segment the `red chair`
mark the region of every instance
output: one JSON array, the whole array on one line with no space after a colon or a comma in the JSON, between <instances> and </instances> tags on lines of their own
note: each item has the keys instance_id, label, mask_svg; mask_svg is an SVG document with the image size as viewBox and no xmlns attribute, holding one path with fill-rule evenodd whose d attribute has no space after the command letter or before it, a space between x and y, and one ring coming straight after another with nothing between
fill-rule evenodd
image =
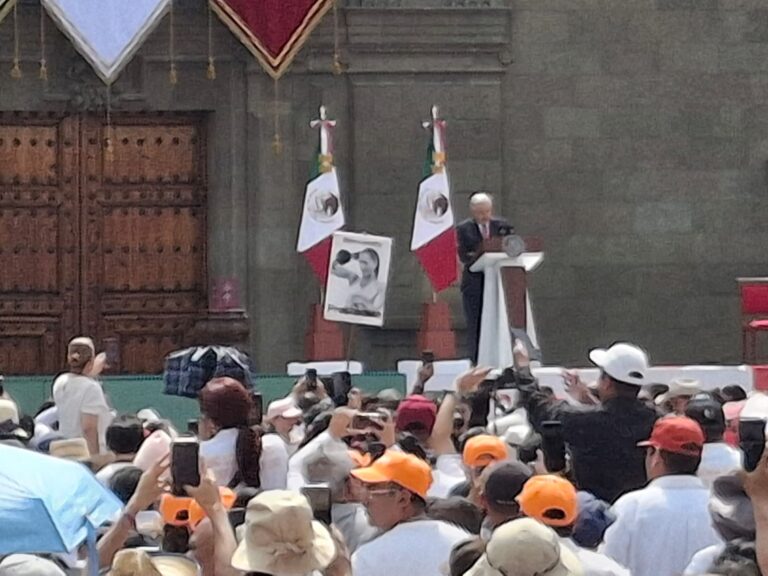
<instances>
[{"instance_id":1,"label":"red chair","mask_svg":"<svg viewBox=\"0 0 768 576\"><path fill-rule=\"evenodd\" d=\"M757 359L757 336L759 332L768 332L768 278L739 278L742 324L742 358L745 363L755 364Z\"/></svg>"}]
</instances>

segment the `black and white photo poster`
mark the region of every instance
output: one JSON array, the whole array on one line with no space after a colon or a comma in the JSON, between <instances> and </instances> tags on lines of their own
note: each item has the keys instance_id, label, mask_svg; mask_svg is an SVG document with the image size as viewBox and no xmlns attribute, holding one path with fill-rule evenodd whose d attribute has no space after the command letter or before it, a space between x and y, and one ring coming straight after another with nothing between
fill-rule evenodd
<instances>
[{"instance_id":1,"label":"black and white photo poster","mask_svg":"<svg viewBox=\"0 0 768 576\"><path fill-rule=\"evenodd\" d=\"M333 235L325 302L324 315L326 320L373 326L383 326L386 294L391 258L392 242L391 238L354 233L338 232Z\"/></svg>"}]
</instances>

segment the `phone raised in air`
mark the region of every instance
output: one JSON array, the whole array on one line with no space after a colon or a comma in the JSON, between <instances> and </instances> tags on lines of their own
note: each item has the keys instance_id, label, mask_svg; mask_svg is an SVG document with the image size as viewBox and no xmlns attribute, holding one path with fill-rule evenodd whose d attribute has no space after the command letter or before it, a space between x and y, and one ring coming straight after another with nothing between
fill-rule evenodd
<instances>
[{"instance_id":1,"label":"phone raised in air","mask_svg":"<svg viewBox=\"0 0 768 576\"><path fill-rule=\"evenodd\" d=\"M565 470L567 465L566 454L566 448L562 430L562 422L558 421L545 421L541 423L542 451L544 455L544 463L547 470L551 473L556 473Z\"/></svg>"},{"instance_id":2,"label":"phone raised in air","mask_svg":"<svg viewBox=\"0 0 768 576\"><path fill-rule=\"evenodd\" d=\"M754 471L757 467L762 457L766 441L765 429L767 420L761 419L744 418L739 420L739 441L740 447L744 455L744 469L748 472Z\"/></svg>"},{"instance_id":3,"label":"phone raised in air","mask_svg":"<svg viewBox=\"0 0 768 576\"><path fill-rule=\"evenodd\" d=\"M424 364L433 364L435 361L435 355L433 351L431 350L423 350L422 352L421 359Z\"/></svg>"},{"instance_id":4,"label":"phone raised in air","mask_svg":"<svg viewBox=\"0 0 768 576\"><path fill-rule=\"evenodd\" d=\"M366 413L359 413L355 414L352 420L351 428L355 430L366 430L370 429L383 430L384 427L383 422L384 418L383 415L377 412L370 412Z\"/></svg>"},{"instance_id":5,"label":"phone raised in air","mask_svg":"<svg viewBox=\"0 0 768 576\"><path fill-rule=\"evenodd\" d=\"M198 486L201 480L199 469L199 443L197 439L193 437L180 437L173 440L171 447L171 463L172 493L177 496L186 496L185 485L194 486Z\"/></svg>"},{"instance_id":6,"label":"phone raised in air","mask_svg":"<svg viewBox=\"0 0 768 576\"><path fill-rule=\"evenodd\" d=\"M329 488L321 487L305 487L301 489L302 494L307 498L312 509L315 520L322 522L327 525L330 525L332 521L331 516L331 509L332 505L331 492Z\"/></svg>"}]
</instances>

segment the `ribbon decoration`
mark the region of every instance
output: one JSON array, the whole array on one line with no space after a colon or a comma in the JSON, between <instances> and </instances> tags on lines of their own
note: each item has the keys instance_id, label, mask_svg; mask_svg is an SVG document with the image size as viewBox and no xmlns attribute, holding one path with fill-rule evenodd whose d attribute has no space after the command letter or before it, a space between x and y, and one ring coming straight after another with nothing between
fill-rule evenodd
<instances>
[{"instance_id":1,"label":"ribbon decoration","mask_svg":"<svg viewBox=\"0 0 768 576\"><path fill-rule=\"evenodd\" d=\"M282 76L306 41L309 35L333 5L333 0L293 0L289 2L282 0L209 0L211 7L225 24L259 61L267 72L274 78Z\"/></svg>"},{"instance_id":2,"label":"ribbon decoration","mask_svg":"<svg viewBox=\"0 0 768 576\"><path fill-rule=\"evenodd\" d=\"M42 5L60 29L70 40L76 49L91 65L102 81L109 85L114 82L145 40L169 10L171 0L41 0ZM0 0L0 15L2 15L3 0ZM16 0L10 0L11 5Z\"/></svg>"}]
</instances>

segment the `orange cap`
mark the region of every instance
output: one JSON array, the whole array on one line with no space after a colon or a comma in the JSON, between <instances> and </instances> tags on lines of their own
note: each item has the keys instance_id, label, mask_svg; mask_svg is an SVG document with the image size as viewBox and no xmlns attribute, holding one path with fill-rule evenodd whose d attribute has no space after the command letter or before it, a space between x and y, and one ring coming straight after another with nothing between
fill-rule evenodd
<instances>
[{"instance_id":1,"label":"orange cap","mask_svg":"<svg viewBox=\"0 0 768 576\"><path fill-rule=\"evenodd\" d=\"M517 500L524 514L547 525L557 527L566 527L572 525L576 520L578 513L577 491L569 481L561 477L553 475L534 476L526 482Z\"/></svg>"},{"instance_id":2,"label":"orange cap","mask_svg":"<svg viewBox=\"0 0 768 576\"><path fill-rule=\"evenodd\" d=\"M463 460L465 465L472 468L486 466L495 462L508 459L509 453L506 442L497 436L489 435L479 435L468 440L465 445L463 453Z\"/></svg>"},{"instance_id":3,"label":"orange cap","mask_svg":"<svg viewBox=\"0 0 768 576\"><path fill-rule=\"evenodd\" d=\"M194 529L207 515L197 501L193 500L189 508L189 525ZM221 502L226 510L231 510L237 498L236 494L232 489L224 487L219 487Z\"/></svg>"},{"instance_id":4,"label":"orange cap","mask_svg":"<svg viewBox=\"0 0 768 576\"><path fill-rule=\"evenodd\" d=\"M162 495L160 502L160 510L164 523L175 526L188 526L193 528L206 517L205 513L197 502L193 499L189 497L181 497L166 493ZM222 502L226 510L231 509L236 500L236 494L229 488L220 487L219 490Z\"/></svg>"},{"instance_id":5,"label":"orange cap","mask_svg":"<svg viewBox=\"0 0 768 576\"><path fill-rule=\"evenodd\" d=\"M351 472L352 476L367 484L374 484L392 482L425 499L427 498L427 493L432 483L432 475L430 465L415 456L393 450L389 450L369 467L357 469Z\"/></svg>"},{"instance_id":6,"label":"orange cap","mask_svg":"<svg viewBox=\"0 0 768 576\"><path fill-rule=\"evenodd\" d=\"M372 462L372 458L369 454L365 454L357 450L349 450L348 453L350 457L354 463L356 468L366 467L370 466Z\"/></svg>"}]
</instances>

